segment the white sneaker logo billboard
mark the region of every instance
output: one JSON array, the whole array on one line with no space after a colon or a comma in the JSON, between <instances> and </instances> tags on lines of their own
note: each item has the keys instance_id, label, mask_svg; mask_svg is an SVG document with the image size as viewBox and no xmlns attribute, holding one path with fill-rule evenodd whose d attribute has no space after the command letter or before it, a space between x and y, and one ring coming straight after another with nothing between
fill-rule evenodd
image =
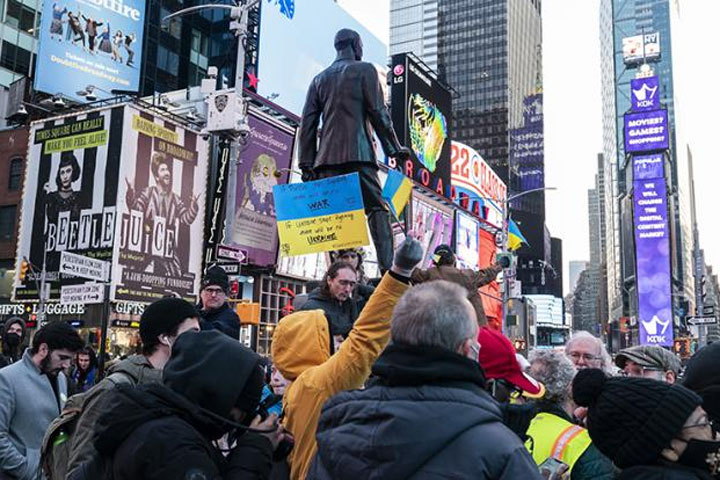
<instances>
[{"instance_id":1,"label":"white sneaker logo billboard","mask_svg":"<svg viewBox=\"0 0 720 480\"><path fill-rule=\"evenodd\" d=\"M650 343L662 343L666 342L665 334L670 324L670 320L666 320L665 322L661 321L657 315L656 315L649 321L640 320L646 332L647 336L647 341ZM658 333L659 325L663 328Z\"/></svg>"},{"instance_id":2,"label":"white sneaker logo billboard","mask_svg":"<svg viewBox=\"0 0 720 480\"><path fill-rule=\"evenodd\" d=\"M660 108L659 96L659 82L657 76L631 80L631 85L633 106L633 110L637 111L648 110L655 110Z\"/></svg>"}]
</instances>

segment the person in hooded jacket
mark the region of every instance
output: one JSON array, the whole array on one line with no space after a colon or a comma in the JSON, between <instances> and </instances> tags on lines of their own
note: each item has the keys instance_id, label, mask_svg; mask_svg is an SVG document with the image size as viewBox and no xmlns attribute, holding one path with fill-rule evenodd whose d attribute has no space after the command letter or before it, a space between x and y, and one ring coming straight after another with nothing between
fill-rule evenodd
<instances>
[{"instance_id":1,"label":"person in hooded jacket","mask_svg":"<svg viewBox=\"0 0 720 480\"><path fill-rule=\"evenodd\" d=\"M23 352L22 345L25 339L26 331L25 321L18 317L10 317L5 323L3 327L1 340L2 346L2 352L0 355L0 368L12 364L22 358Z\"/></svg>"},{"instance_id":2,"label":"person in hooded jacket","mask_svg":"<svg viewBox=\"0 0 720 480\"><path fill-rule=\"evenodd\" d=\"M317 430L317 453L307 479L365 478L410 479L446 477L503 480L529 480L542 478L532 458L516 435L504 425L500 407L487 392L482 368L478 362L478 327L474 310L467 298L468 290L447 281L435 281L411 288L399 301L392 314L391 327L391 342L372 367L373 377L365 390L343 392L330 399L324 406Z\"/></svg>"},{"instance_id":3,"label":"person in hooded jacket","mask_svg":"<svg viewBox=\"0 0 720 480\"><path fill-rule=\"evenodd\" d=\"M97 419L102 412L100 403L107 393L119 384L138 385L160 382L162 370L170 357L172 346L178 336L187 331L199 332L198 313L194 306L185 300L171 297L159 299L146 307L141 317L139 331L142 343L142 354L132 355L112 366L108 371L108 375L87 392L69 398L65 411L79 411L74 436L69 440L67 460L54 463L53 470L59 477L71 480L93 480L99 477L104 468L95 448L93 441ZM42 444L47 445L52 443L53 439L47 434ZM62 416L55 421L62 422Z\"/></svg>"},{"instance_id":4,"label":"person in hooded jacket","mask_svg":"<svg viewBox=\"0 0 720 480\"><path fill-rule=\"evenodd\" d=\"M655 380L635 377L608 377L600 369L583 369L575 376L572 388L575 403L587 408L586 424L594 445L618 467L623 469L617 480L710 480L720 478L720 443L713 432L709 416L701 406L702 400L697 394L678 384L673 385Z\"/></svg>"},{"instance_id":5,"label":"person in hooded jacket","mask_svg":"<svg viewBox=\"0 0 720 480\"><path fill-rule=\"evenodd\" d=\"M96 439L96 449L106 457L107 470L114 480L192 479L197 480L268 478L270 471L273 451L284 434L273 414L263 421L254 414L260 400L264 374L259 364L260 356L217 330L180 335L174 345L172 356L163 370L162 384L143 385L134 389L122 385L104 402ZM226 458L213 442L239 426L237 441ZM246 426L265 432L248 430Z\"/></svg>"},{"instance_id":6,"label":"person in hooded jacket","mask_svg":"<svg viewBox=\"0 0 720 480\"><path fill-rule=\"evenodd\" d=\"M295 438L295 447L288 458L291 471L289 476L294 480L305 479L316 450L315 433L322 406L327 399L339 392L362 387L370 374L370 368L389 340L391 315L397 301L408 288L410 274L422 257L422 248L418 241L409 235L396 251L392 268L383 278L350 332L347 338L336 351L332 339L329 323L322 310L299 311L283 318L275 329L272 345L272 357L275 365L282 375L291 382L286 389L283 399L284 426Z\"/></svg>"},{"instance_id":7,"label":"person in hooded jacket","mask_svg":"<svg viewBox=\"0 0 720 480\"><path fill-rule=\"evenodd\" d=\"M714 427L717 431L720 427L720 367L720 343L713 343L702 348L692 356L687 365L682 380L682 385L694 391L702 397L704 410L709 414L714 423Z\"/></svg>"}]
</instances>

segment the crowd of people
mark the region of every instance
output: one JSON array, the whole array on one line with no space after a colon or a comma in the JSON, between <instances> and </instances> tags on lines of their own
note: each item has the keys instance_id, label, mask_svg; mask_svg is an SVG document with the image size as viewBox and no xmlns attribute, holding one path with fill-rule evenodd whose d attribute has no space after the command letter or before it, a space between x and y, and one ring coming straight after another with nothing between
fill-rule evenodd
<instances>
[{"instance_id":1,"label":"crowd of people","mask_svg":"<svg viewBox=\"0 0 720 480\"><path fill-rule=\"evenodd\" d=\"M98 376L96 354L67 322L50 322L38 329L24 350L27 333L21 318L10 318L3 327L0 385L0 479L316 479L373 478L596 479L720 479L720 446L714 426L720 412L720 343L700 349L683 370L676 355L658 346L631 346L611 358L601 340L586 332L576 332L562 350L534 349L527 359L518 355L508 337L486 324L481 302L473 302L478 287L503 269L500 264L473 275L456 268L452 251L446 246L437 247L434 268L419 270L423 247L410 235L395 251L392 266L378 282L369 281L358 271L363 257L354 251L339 252L320 284L278 323L273 337L271 361L239 343L238 320L227 301L229 282L223 270L211 267L203 278L198 306L177 298L163 298L147 306L140 320L141 353L111 364L103 379Z\"/></svg>"}]
</instances>

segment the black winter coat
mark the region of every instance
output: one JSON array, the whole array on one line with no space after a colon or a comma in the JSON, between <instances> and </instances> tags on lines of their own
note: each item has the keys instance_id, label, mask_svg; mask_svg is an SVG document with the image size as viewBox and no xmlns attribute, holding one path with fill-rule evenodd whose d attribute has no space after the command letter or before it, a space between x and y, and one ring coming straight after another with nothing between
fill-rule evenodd
<instances>
[{"instance_id":1,"label":"black winter coat","mask_svg":"<svg viewBox=\"0 0 720 480\"><path fill-rule=\"evenodd\" d=\"M240 333L240 321L236 312L230 308L229 304L225 303L222 307L216 310L208 311L203 311L201 303L197 308L200 313L201 319L201 330L218 330L228 335L232 338L238 340Z\"/></svg>"},{"instance_id":2,"label":"black winter coat","mask_svg":"<svg viewBox=\"0 0 720 480\"><path fill-rule=\"evenodd\" d=\"M269 477L272 457L272 445L268 439L258 434L247 433L240 438L238 445L227 459L212 445L212 440L220 437L226 430L225 426L214 417L185 398L159 383L134 388L124 385L117 387L111 400L107 400L103 406L107 410L99 421L99 432L95 446L106 459L107 477L116 480L156 480L179 479L207 480L228 479L264 479Z\"/></svg>"},{"instance_id":3,"label":"black winter coat","mask_svg":"<svg viewBox=\"0 0 720 480\"><path fill-rule=\"evenodd\" d=\"M359 310L355 299L351 298L342 303L339 302L325 293L319 286L308 294L308 300L297 310L301 311L314 310L320 309L324 311L325 316L329 323L332 335L342 335L344 338L348 335L359 315Z\"/></svg>"},{"instance_id":4,"label":"black winter coat","mask_svg":"<svg viewBox=\"0 0 720 480\"><path fill-rule=\"evenodd\" d=\"M386 479L461 478L515 480L537 480L541 478L534 461L516 435L503 425L501 409L485 390L483 373L478 363L446 350L438 348L414 347L395 343L388 346L373 367L374 378L367 389L344 392L330 399L323 408L317 431L318 451L307 479Z\"/></svg>"}]
</instances>

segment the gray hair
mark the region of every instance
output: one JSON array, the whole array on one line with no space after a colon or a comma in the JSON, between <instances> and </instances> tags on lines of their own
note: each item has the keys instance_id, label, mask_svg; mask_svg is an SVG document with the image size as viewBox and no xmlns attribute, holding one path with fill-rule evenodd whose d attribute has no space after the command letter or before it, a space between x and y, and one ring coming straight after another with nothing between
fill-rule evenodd
<instances>
[{"instance_id":1,"label":"gray hair","mask_svg":"<svg viewBox=\"0 0 720 480\"><path fill-rule=\"evenodd\" d=\"M612 360L602 340L588 332L583 330L574 332L571 338L567 342L565 346L565 351L568 351L573 343L580 340L590 340L595 344L599 352L598 354L600 358L601 364L600 368L608 374L613 374L613 365Z\"/></svg>"},{"instance_id":2,"label":"gray hair","mask_svg":"<svg viewBox=\"0 0 720 480\"><path fill-rule=\"evenodd\" d=\"M400 298L394 310L391 326L391 336L393 341L416 346L441 347L455 352L466 339L476 337L478 328L472 307L467 298L468 292L462 286L441 280L421 284L410 289Z\"/></svg>"},{"instance_id":3,"label":"gray hair","mask_svg":"<svg viewBox=\"0 0 720 480\"><path fill-rule=\"evenodd\" d=\"M531 376L545 385L546 389L545 399L551 402L562 403L570 398L570 386L577 371L569 358L564 354L554 350L537 349L530 352Z\"/></svg>"}]
</instances>

